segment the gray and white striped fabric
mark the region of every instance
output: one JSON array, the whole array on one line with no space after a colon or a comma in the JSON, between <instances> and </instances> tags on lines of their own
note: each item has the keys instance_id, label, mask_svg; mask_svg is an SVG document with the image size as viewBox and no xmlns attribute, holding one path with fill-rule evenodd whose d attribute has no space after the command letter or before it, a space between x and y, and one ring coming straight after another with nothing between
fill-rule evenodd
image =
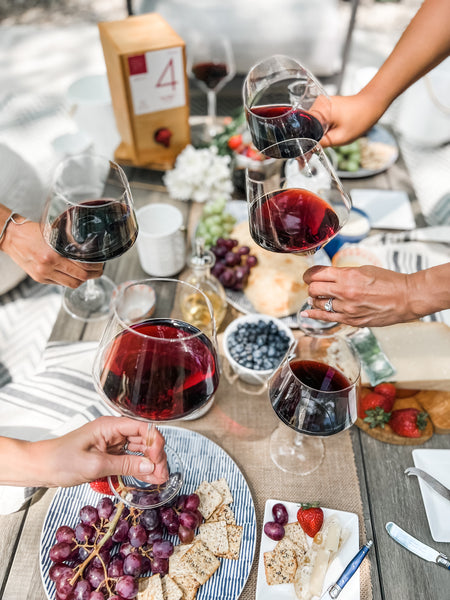
<instances>
[{"instance_id":1,"label":"gray and white striped fabric","mask_svg":"<svg viewBox=\"0 0 450 600\"><path fill-rule=\"evenodd\" d=\"M57 286L39 284L28 278L12 290L0 296L0 363L4 366L0 368L0 388L10 381L19 381L34 374L39 367L46 344L61 306L61 289Z\"/></svg>"}]
</instances>

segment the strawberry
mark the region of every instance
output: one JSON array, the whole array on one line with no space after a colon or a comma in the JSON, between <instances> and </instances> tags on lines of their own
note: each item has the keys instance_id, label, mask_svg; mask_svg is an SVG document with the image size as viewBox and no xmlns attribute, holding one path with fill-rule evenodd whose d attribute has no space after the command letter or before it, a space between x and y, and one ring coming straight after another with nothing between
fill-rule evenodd
<instances>
[{"instance_id":1,"label":"strawberry","mask_svg":"<svg viewBox=\"0 0 450 600\"><path fill-rule=\"evenodd\" d=\"M427 413L415 408L404 408L404 409L393 410L389 423L393 431L398 435L405 437L416 438L420 437L427 424Z\"/></svg>"},{"instance_id":2,"label":"strawberry","mask_svg":"<svg viewBox=\"0 0 450 600\"><path fill-rule=\"evenodd\" d=\"M172 135L172 132L167 128L164 127L157 130L154 135L154 138L156 142L166 147L169 147L170 143L170 139Z\"/></svg>"},{"instance_id":3,"label":"strawberry","mask_svg":"<svg viewBox=\"0 0 450 600\"><path fill-rule=\"evenodd\" d=\"M358 410L358 416L364 420L367 416L367 411L375 409L379 407L386 413L390 413L393 407L394 399L388 398L384 395L373 392L368 392L364 397L360 398Z\"/></svg>"},{"instance_id":4,"label":"strawberry","mask_svg":"<svg viewBox=\"0 0 450 600\"><path fill-rule=\"evenodd\" d=\"M322 526L324 517L323 512L318 503L302 503L297 513L297 520L306 534L310 537L314 537L320 530Z\"/></svg>"},{"instance_id":5,"label":"strawberry","mask_svg":"<svg viewBox=\"0 0 450 600\"><path fill-rule=\"evenodd\" d=\"M394 384L386 382L378 384L374 387L373 391L376 393L384 396L393 402L395 401L397 391Z\"/></svg>"},{"instance_id":6,"label":"strawberry","mask_svg":"<svg viewBox=\"0 0 450 600\"><path fill-rule=\"evenodd\" d=\"M369 424L371 429L379 426L384 429L385 424L388 423L391 417L391 413L387 413L379 406L373 409L366 410L366 414L367 416L363 419L365 423Z\"/></svg>"},{"instance_id":7,"label":"strawberry","mask_svg":"<svg viewBox=\"0 0 450 600\"><path fill-rule=\"evenodd\" d=\"M232 150L236 150L240 147L241 147L243 143L242 138L242 134L235 134L230 137L227 143L229 148Z\"/></svg>"},{"instance_id":8,"label":"strawberry","mask_svg":"<svg viewBox=\"0 0 450 600\"><path fill-rule=\"evenodd\" d=\"M113 495L110 486L106 477L103 477L90 482L89 484L92 489L96 492L103 495Z\"/></svg>"}]
</instances>

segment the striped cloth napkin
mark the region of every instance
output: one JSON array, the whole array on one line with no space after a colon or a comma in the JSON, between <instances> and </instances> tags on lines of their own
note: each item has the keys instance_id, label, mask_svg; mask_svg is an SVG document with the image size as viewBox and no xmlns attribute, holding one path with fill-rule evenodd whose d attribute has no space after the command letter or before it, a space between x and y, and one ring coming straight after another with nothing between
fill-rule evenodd
<instances>
[{"instance_id":1,"label":"striped cloth napkin","mask_svg":"<svg viewBox=\"0 0 450 600\"><path fill-rule=\"evenodd\" d=\"M119 415L104 404L94 387L91 371L97 343L89 342L73 343L52 343L46 348L43 359L43 369L29 377L9 383L0 389L0 435L33 441L62 435L102 415ZM0 486L0 514L8 514L18 510L37 492L36 488L27 488L12 486Z\"/></svg>"},{"instance_id":2,"label":"striped cloth napkin","mask_svg":"<svg viewBox=\"0 0 450 600\"><path fill-rule=\"evenodd\" d=\"M358 245L368 249L378 257L386 268L398 272L407 274L450 262L450 226L443 225L431 227L421 228L406 232L376 234L368 237ZM450 309L429 315L423 318L424 321L437 321L445 323L450 327Z\"/></svg>"}]
</instances>

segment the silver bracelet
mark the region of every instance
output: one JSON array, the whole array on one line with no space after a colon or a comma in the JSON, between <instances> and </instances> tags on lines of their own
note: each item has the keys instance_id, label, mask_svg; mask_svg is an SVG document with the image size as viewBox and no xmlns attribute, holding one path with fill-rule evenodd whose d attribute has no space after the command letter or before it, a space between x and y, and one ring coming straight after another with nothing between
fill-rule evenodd
<instances>
[{"instance_id":1,"label":"silver bracelet","mask_svg":"<svg viewBox=\"0 0 450 600\"><path fill-rule=\"evenodd\" d=\"M14 216L18 214L13 211L11 211L10 215L9 215L4 224L0 232L0 244L6 232L6 230L10 222L12 222L16 225L21 225L29 221L30 219L25 218L25 219L19 222L15 220Z\"/></svg>"}]
</instances>

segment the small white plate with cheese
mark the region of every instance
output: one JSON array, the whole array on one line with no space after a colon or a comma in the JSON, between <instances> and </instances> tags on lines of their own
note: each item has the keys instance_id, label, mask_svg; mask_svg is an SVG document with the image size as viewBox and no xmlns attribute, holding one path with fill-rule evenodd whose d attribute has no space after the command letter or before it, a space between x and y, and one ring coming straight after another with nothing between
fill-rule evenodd
<instances>
[{"instance_id":1,"label":"small white plate with cheese","mask_svg":"<svg viewBox=\"0 0 450 600\"><path fill-rule=\"evenodd\" d=\"M312 569L316 571L314 577L319 580L323 580L321 594L333 583L337 580L346 566L359 550L359 526L357 514L330 509L322 507L324 514L324 522L322 530L333 520L337 520L341 529L341 540L340 547L331 559L328 564L321 559L317 559ZM267 583L264 561L264 553L273 551L278 543L272 540L262 530L260 549L256 593L256 600L298 600L295 592L293 583L286 583L271 585ZM270 499L266 501L264 517L264 524L269 521L273 521L272 507L280 501L286 507L289 518L289 523L297 523L297 512L301 503L286 502L282 500ZM360 600L360 575L358 570L343 590L340 596L340 600ZM311 547L313 539L306 536L309 547ZM309 598L307 591L305 589L305 598Z\"/></svg>"}]
</instances>

